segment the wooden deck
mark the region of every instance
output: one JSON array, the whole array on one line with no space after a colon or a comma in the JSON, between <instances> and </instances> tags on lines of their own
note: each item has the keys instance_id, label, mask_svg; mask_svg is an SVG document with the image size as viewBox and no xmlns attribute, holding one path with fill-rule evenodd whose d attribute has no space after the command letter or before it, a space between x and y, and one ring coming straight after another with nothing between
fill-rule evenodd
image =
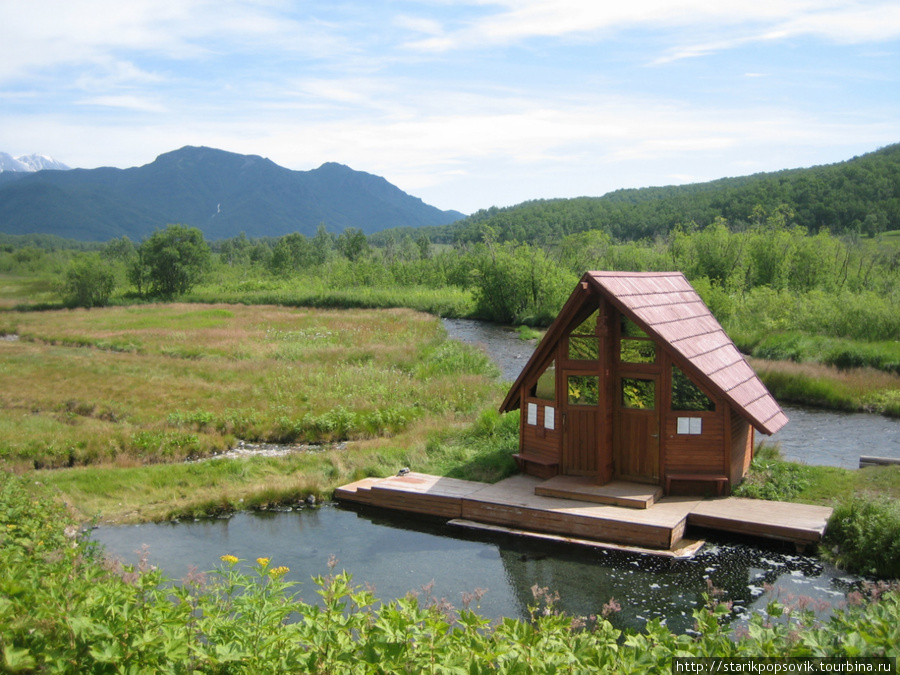
<instances>
[{"instance_id":1,"label":"wooden deck","mask_svg":"<svg viewBox=\"0 0 900 675\"><path fill-rule=\"evenodd\" d=\"M729 497L700 501L690 514L687 523L700 527L783 540L793 542L799 546L815 544L821 540L832 511L830 507Z\"/></svg>"},{"instance_id":2,"label":"wooden deck","mask_svg":"<svg viewBox=\"0 0 900 675\"><path fill-rule=\"evenodd\" d=\"M544 480L530 476L517 475L492 485L410 472L405 475L381 479L367 478L336 489L335 499L444 518L471 527L491 528L495 530L600 546L654 553L690 555L702 544L684 538L688 525L790 541L803 547L820 541L831 512L830 508L727 497L705 500L692 497L656 497L653 486L639 486L640 490L653 495L653 505L637 508L596 502L597 492L578 485L581 481ZM606 496L634 493L634 487L612 485Z\"/></svg>"}]
</instances>

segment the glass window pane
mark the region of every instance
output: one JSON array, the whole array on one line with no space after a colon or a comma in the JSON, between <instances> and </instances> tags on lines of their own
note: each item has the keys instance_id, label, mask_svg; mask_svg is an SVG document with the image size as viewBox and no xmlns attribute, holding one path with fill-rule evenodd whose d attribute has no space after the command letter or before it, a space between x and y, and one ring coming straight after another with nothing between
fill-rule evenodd
<instances>
[{"instance_id":1,"label":"glass window pane","mask_svg":"<svg viewBox=\"0 0 900 675\"><path fill-rule=\"evenodd\" d=\"M626 338L648 338L649 336L639 328L637 324L624 315L621 315L621 337Z\"/></svg>"},{"instance_id":2,"label":"glass window pane","mask_svg":"<svg viewBox=\"0 0 900 675\"><path fill-rule=\"evenodd\" d=\"M656 360L656 344L652 341L648 340L630 339L622 339L620 345L620 361L626 363L654 363Z\"/></svg>"},{"instance_id":3,"label":"glass window pane","mask_svg":"<svg viewBox=\"0 0 900 675\"><path fill-rule=\"evenodd\" d=\"M622 378L622 403L623 407L633 409L651 410L655 409L655 381L635 378Z\"/></svg>"},{"instance_id":4,"label":"glass window pane","mask_svg":"<svg viewBox=\"0 0 900 675\"><path fill-rule=\"evenodd\" d=\"M672 411L715 411L715 403L701 391L679 367L673 365L672 372Z\"/></svg>"},{"instance_id":5,"label":"glass window pane","mask_svg":"<svg viewBox=\"0 0 900 675\"><path fill-rule=\"evenodd\" d=\"M555 388L556 384L555 363L555 359L549 365L541 374L538 379L536 384L532 389L531 394L533 397L553 402L555 402Z\"/></svg>"},{"instance_id":6,"label":"glass window pane","mask_svg":"<svg viewBox=\"0 0 900 675\"><path fill-rule=\"evenodd\" d=\"M567 378L568 403L571 405L597 405L599 398L599 376L593 375L572 375Z\"/></svg>"},{"instance_id":7,"label":"glass window pane","mask_svg":"<svg viewBox=\"0 0 900 675\"><path fill-rule=\"evenodd\" d=\"M599 357L599 339L595 337L575 337L573 336L568 338L568 358L571 360L597 360Z\"/></svg>"},{"instance_id":8,"label":"glass window pane","mask_svg":"<svg viewBox=\"0 0 900 675\"><path fill-rule=\"evenodd\" d=\"M575 335L596 335L597 331L596 331L599 314L599 309L593 313L579 325L570 331L570 334Z\"/></svg>"}]
</instances>

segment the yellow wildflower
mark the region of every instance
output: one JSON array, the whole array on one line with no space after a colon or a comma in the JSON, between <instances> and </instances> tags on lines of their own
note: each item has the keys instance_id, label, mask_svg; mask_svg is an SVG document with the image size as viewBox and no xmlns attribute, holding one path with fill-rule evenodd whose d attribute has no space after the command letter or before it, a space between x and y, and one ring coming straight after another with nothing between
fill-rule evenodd
<instances>
[{"instance_id":1,"label":"yellow wildflower","mask_svg":"<svg viewBox=\"0 0 900 675\"><path fill-rule=\"evenodd\" d=\"M224 555L220 556L220 560L232 566L238 562L239 560L237 557L229 554L230 555Z\"/></svg>"},{"instance_id":2,"label":"yellow wildflower","mask_svg":"<svg viewBox=\"0 0 900 675\"><path fill-rule=\"evenodd\" d=\"M281 577L291 570L285 566L278 566L268 571L269 575L275 578Z\"/></svg>"},{"instance_id":3,"label":"yellow wildflower","mask_svg":"<svg viewBox=\"0 0 900 675\"><path fill-rule=\"evenodd\" d=\"M261 557L256 559L257 564L258 564L262 567L267 567L270 559L265 557Z\"/></svg>"}]
</instances>

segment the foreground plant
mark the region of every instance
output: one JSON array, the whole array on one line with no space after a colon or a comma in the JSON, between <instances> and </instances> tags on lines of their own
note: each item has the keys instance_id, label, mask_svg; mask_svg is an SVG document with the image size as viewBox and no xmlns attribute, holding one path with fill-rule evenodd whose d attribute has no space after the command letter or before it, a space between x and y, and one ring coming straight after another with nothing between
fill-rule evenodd
<instances>
[{"instance_id":1,"label":"foreground plant","mask_svg":"<svg viewBox=\"0 0 900 675\"><path fill-rule=\"evenodd\" d=\"M172 673L511 673L590 672L639 673L668 671L675 656L898 656L900 641L900 594L897 587L879 586L867 597L855 594L825 622L807 607L771 602L765 614L755 614L737 635L729 629L730 609L711 592L705 605L695 609L693 634L674 634L658 621L649 622L642 632L618 631L602 615L579 620L555 611L553 594L537 588L529 622L506 618L493 623L465 605L461 610L413 595L389 602L379 602L370 591L353 584L347 571L313 579L318 601L303 601L285 576L289 570L264 556L248 563L226 553L219 568L208 573L194 572L175 586L143 559L136 567L108 564L97 549L78 537L64 508L42 495L40 500L21 479L0 472L0 652L3 672L104 673L137 672Z\"/></svg>"}]
</instances>

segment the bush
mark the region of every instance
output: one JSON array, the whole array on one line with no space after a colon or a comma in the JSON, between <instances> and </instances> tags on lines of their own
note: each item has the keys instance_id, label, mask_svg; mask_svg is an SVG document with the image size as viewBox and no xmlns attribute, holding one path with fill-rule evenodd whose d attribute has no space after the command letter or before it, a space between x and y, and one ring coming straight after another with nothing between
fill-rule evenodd
<instances>
[{"instance_id":1,"label":"bush","mask_svg":"<svg viewBox=\"0 0 900 675\"><path fill-rule=\"evenodd\" d=\"M179 225L170 225L164 230L158 230L139 246L137 256L130 270L130 278L137 288L139 294L169 298L186 293L196 285L211 264L211 253L202 233L198 228Z\"/></svg>"},{"instance_id":2,"label":"bush","mask_svg":"<svg viewBox=\"0 0 900 675\"><path fill-rule=\"evenodd\" d=\"M839 566L863 574L869 574L884 578L900 578L900 503L881 497L855 497L837 505L826 528L825 544L832 549L829 554Z\"/></svg>"},{"instance_id":3,"label":"bush","mask_svg":"<svg viewBox=\"0 0 900 675\"><path fill-rule=\"evenodd\" d=\"M60 294L64 303L71 307L83 307L87 308L104 306L108 304L109 299L115 288L115 275L111 268L102 260L98 254L86 254L73 259L66 273Z\"/></svg>"},{"instance_id":4,"label":"bush","mask_svg":"<svg viewBox=\"0 0 900 675\"><path fill-rule=\"evenodd\" d=\"M745 479L733 492L734 496L779 501L788 501L808 487L810 482L806 474L806 467L801 465L784 461L777 446L764 446L758 446L749 473Z\"/></svg>"}]
</instances>

